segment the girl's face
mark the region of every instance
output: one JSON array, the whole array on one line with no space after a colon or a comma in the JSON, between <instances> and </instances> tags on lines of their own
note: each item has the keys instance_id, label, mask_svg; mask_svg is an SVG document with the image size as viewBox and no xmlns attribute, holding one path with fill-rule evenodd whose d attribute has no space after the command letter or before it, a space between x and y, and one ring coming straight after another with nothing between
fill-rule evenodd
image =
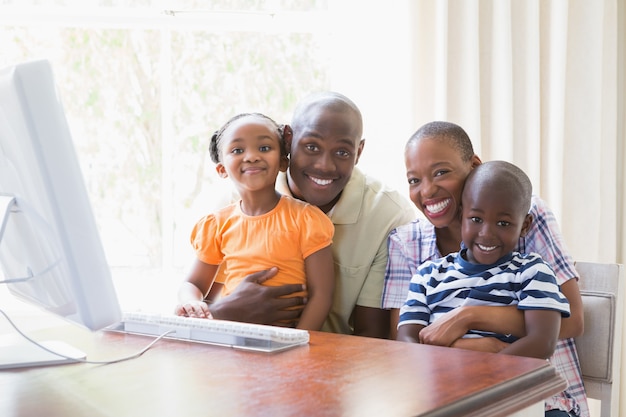
<instances>
[{"instance_id":1,"label":"girl's face","mask_svg":"<svg viewBox=\"0 0 626 417\"><path fill-rule=\"evenodd\" d=\"M480 159L475 155L470 161L463 161L460 152L443 139L426 137L409 144L405 152L405 161L410 199L434 226L438 228L444 228L455 222L459 222L459 211L464 183L471 170L480 163Z\"/></svg>"},{"instance_id":2,"label":"girl's face","mask_svg":"<svg viewBox=\"0 0 626 417\"><path fill-rule=\"evenodd\" d=\"M281 155L279 139L277 129L270 121L254 116L248 116L235 121L224 131L219 144L220 160L216 167L218 173L222 178L230 177L240 193L247 191L257 191L263 189L269 189L274 190L276 178L279 171L286 171L288 161L286 157Z\"/></svg>"}]
</instances>

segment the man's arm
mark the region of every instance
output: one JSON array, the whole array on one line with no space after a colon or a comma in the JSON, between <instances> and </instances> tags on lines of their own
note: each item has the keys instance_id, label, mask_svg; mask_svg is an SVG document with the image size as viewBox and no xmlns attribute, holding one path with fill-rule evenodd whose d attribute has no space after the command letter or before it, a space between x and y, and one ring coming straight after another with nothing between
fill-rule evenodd
<instances>
[{"instance_id":1,"label":"man's arm","mask_svg":"<svg viewBox=\"0 0 626 417\"><path fill-rule=\"evenodd\" d=\"M292 320L299 317L302 309L286 310L288 308L304 304L306 300L301 297L280 298L304 290L304 286L300 284L293 284L272 287L260 285L266 280L276 275L278 269L274 267L247 276L230 295L216 300L210 307L211 314L215 319L219 319L264 324L271 324L283 320Z\"/></svg>"},{"instance_id":2,"label":"man's arm","mask_svg":"<svg viewBox=\"0 0 626 417\"><path fill-rule=\"evenodd\" d=\"M385 310L377 308L367 307L356 305L353 312L354 335L378 338L388 338L390 333L389 330L389 310Z\"/></svg>"}]
</instances>

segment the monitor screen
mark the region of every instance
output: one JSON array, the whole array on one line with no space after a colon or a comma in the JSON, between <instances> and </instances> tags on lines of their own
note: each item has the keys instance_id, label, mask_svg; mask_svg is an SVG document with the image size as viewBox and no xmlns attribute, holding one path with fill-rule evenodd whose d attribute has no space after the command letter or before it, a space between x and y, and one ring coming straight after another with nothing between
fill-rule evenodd
<instances>
[{"instance_id":1,"label":"monitor screen","mask_svg":"<svg viewBox=\"0 0 626 417\"><path fill-rule=\"evenodd\" d=\"M99 330L120 320L121 312L108 265L99 235L61 101L57 92L52 67L46 59L14 65L0 70L0 264L4 276L0 277L13 295L77 324L92 330Z\"/></svg>"}]
</instances>

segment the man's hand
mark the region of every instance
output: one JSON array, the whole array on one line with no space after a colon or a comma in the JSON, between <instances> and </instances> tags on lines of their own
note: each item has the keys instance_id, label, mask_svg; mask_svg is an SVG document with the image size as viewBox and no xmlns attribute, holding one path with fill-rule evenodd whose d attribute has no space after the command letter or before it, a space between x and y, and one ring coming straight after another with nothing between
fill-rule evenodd
<instances>
[{"instance_id":1,"label":"man's hand","mask_svg":"<svg viewBox=\"0 0 626 417\"><path fill-rule=\"evenodd\" d=\"M272 287L260 285L277 274L278 268L273 267L267 270L260 271L247 276L230 295L221 298L209 306L211 313L215 319L220 319L263 324L272 324L281 320L290 320L297 319L301 313L301 308L287 310L288 308L305 304L307 299L300 297L281 298L305 290L305 286L300 284L292 284Z\"/></svg>"}]
</instances>

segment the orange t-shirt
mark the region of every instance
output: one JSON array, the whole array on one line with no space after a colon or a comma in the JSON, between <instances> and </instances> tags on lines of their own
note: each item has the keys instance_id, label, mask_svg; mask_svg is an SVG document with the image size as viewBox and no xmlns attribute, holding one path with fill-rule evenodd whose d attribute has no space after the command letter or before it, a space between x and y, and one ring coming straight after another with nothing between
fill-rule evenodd
<instances>
[{"instance_id":1,"label":"orange t-shirt","mask_svg":"<svg viewBox=\"0 0 626 417\"><path fill-rule=\"evenodd\" d=\"M191 242L199 260L208 264L218 265L223 263L224 284L223 295L227 295L249 274L275 266L279 267L277 275L265 283L274 286L297 283L306 284L304 259L313 253L331 244L334 232L334 226L331 221L319 208L291 197L283 195L274 209L260 216L248 216L241 211L239 202L230 205L216 212L203 217L194 227L191 234Z\"/></svg>"}]
</instances>

